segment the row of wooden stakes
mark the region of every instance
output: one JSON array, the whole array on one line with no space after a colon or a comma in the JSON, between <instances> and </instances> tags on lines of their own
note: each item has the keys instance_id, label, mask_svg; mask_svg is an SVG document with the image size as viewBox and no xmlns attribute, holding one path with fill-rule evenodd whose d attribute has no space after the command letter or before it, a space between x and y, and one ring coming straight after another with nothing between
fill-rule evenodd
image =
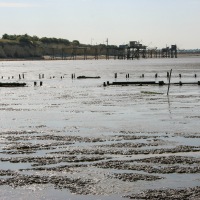
<instances>
[{"instance_id":1,"label":"row of wooden stakes","mask_svg":"<svg viewBox=\"0 0 200 200\"><path fill-rule=\"evenodd\" d=\"M25 77L25 75L23 74L19 74L19 79L24 79ZM44 74L39 74L39 79L44 79L45 75L44 77ZM72 75L71 73L71 78L73 79L77 78L76 77L74 72ZM130 74L129 73L125 75L126 79L129 79L130 78ZM115 80L116 78L117 80L118 75L116 72L114 75ZM8 79L14 79L14 76L12 76L10 77L9 75ZM140 77L140 78L144 78L145 76L143 73ZM158 78L158 73L156 73L155 76L155 78ZM177 75L180 77L178 78L182 78L182 74ZM169 78L169 72L167 72L167 78ZM194 74L194 78L197 78L197 74ZM55 78L55 76L51 77L50 76L50 80L52 78ZM2 76L1 79L4 79L4 76ZM63 76L60 77L61 79L65 77Z\"/></svg>"}]
</instances>

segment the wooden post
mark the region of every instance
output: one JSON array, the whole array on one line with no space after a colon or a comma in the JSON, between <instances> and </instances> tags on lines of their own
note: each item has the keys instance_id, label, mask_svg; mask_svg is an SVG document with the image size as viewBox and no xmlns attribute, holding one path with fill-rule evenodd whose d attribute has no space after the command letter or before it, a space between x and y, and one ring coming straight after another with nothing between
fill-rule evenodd
<instances>
[{"instance_id":1,"label":"wooden post","mask_svg":"<svg viewBox=\"0 0 200 200\"><path fill-rule=\"evenodd\" d=\"M169 78L169 72L167 72L167 78Z\"/></svg>"},{"instance_id":2,"label":"wooden post","mask_svg":"<svg viewBox=\"0 0 200 200\"><path fill-rule=\"evenodd\" d=\"M165 84L164 81L159 81L159 86L163 86Z\"/></svg>"},{"instance_id":3,"label":"wooden post","mask_svg":"<svg viewBox=\"0 0 200 200\"><path fill-rule=\"evenodd\" d=\"M169 77L169 81L167 94L168 96L169 92L170 84L171 78L172 68L170 71Z\"/></svg>"}]
</instances>

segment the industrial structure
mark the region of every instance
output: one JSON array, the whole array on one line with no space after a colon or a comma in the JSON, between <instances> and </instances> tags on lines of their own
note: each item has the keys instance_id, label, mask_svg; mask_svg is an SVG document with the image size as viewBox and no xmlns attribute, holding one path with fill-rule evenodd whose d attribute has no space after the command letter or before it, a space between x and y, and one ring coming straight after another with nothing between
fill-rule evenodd
<instances>
[{"instance_id":1,"label":"industrial structure","mask_svg":"<svg viewBox=\"0 0 200 200\"><path fill-rule=\"evenodd\" d=\"M88 58L98 60L101 56L101 58L110 59L110 58L117 59L125 59L129 60L130 59L151 58L177 58L177 46L175 45L171 45L171 47L167 47L160 49L156 48L150 48L136 41L130 41L129 44L125 45L119 45L119 47L113 46L109 46L107 41L107 45L102 45L88 46L82 47L84 46L76 46L59 49L54 48L50 54L49 52L49 56L53 59L73 59L71 60L82 59L87 60Z\"/></svg>"},{"instance_id":2,"label":"industrial structure","mask_svg":"<svg viewBox=\"0 0 200 200\"><path fill-rule=\"evenodd\" d=\"M171 49L170 47L163 48L161 49L153 48L149 48L146 46L136 41L131 41L130 40L129 45L120 45L117 52L118 52L118 59L130 59L149 58L177 58L177 46L175 45L171 45Z\"/></svg>"}]
</instances>

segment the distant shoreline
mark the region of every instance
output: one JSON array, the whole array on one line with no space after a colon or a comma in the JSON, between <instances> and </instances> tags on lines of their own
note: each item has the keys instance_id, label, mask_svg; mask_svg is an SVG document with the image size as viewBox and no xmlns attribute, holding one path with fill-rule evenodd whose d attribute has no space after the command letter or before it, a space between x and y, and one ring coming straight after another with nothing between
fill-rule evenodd
<instances>
[{"instance_id":1,"label":"distant shoreline","mask_svg":"<svg viewBox=\"0 0 200 200\"><path fill-rule=\"evenodd\" d=\"M47 58L43 58L45 57L39 58L40 57L36 58L0 58L0 61L51 61L66 60L70 61L71 60L85 60L83 57L84 56L77 56L76 59L73 59L69 57L64 59L60 58L53 58L55 59ZM185 55L185 53L183 54L178 54L178 58L191 58L200 57L200 54L192 53L191 54L187 53ZM95 60L94 56L87 56L87 59L86 60L91 60ZM98 59L101 60L106 60L106 57L104 56L99 56ZM114 60L114 57L112 56L110 56L109 60ZM153 59L151 58L146 58L147 59ZM144 59L144 58L140 58L140 59ZM158 57L157 59L159 59ZM118 60L117 58L116 60Z\"/></svg>"}]
</instances>

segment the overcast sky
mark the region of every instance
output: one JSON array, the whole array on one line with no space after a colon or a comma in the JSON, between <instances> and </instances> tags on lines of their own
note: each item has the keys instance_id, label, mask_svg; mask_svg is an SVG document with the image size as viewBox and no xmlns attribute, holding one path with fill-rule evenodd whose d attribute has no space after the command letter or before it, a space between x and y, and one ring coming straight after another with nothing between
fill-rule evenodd
<instances>
[{"instance_id":1,"label":"overcast sky","mask_svg":"<svg viewBox=\"0 0 200 200\"><path fill-rule=\"evenodd\" d=\"M74 40L78 40L82 43L93 44L105 43L107 37L110 44L117 44L115 45L125 44L131 41L139 41L143 44L159 48L167 46L165 45L177 44L179 48L200 48L200 0L0 0L0 37L5 33L10 34L23 34L36 35L40 37L55 37L69 39L70 41Z\"/></svg>"}]
</instances>

